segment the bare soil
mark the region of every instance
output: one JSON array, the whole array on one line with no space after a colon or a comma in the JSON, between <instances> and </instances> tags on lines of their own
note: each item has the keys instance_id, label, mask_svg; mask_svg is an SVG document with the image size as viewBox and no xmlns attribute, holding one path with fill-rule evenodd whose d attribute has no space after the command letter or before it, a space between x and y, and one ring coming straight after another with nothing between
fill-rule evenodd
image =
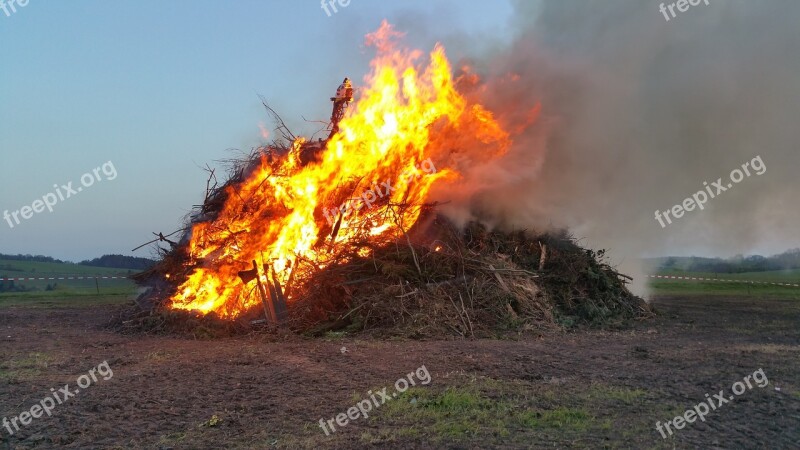
<instances>
[{"instance_id":1,"label":"bare soil","mask_svg":"<svg viewBox=\"0 0 800 450\"><path fill-rule=\"evenodd\" d=\"M217 449L225 448L800 448L800 302L780 299L710 296L655 299L659 317L621 330L590 330L527 335L515 340L386 341L334 336L323 339L246 337L202 341L162 336L122 336L105 327L119 306L44 309L12 307L0 310L0 417L13 418L66 384L75 390L77 378L106 360L114 374L109 380L100 379L54 409L52 416L37 418L14 433L0 449L77 448ZM425 365L433 381L374 409L369 419L359 418L327 437L318 425L320 418L328 419L345 412L370 390L393 389L394 381ZM655 427L723 389L728 397L733 383L762 368L770 385L749 389L709 415L663 439Z\"/></svg>"}]
</instances>

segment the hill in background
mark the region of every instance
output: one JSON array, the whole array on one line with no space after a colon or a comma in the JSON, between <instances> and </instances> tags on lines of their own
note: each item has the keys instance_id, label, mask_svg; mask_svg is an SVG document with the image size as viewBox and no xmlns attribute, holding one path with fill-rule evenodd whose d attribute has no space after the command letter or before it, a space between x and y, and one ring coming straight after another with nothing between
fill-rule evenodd
<instances>
[{"instance_id":1,"label":"hill in background","mask_svg":"<svg viewBox=\"0 0 800 450\"><path fill-rule=\"evenodd\" d=\"M654 258L645 260L657 271L670 270L677 270L689 272L722 273L733 273L761 272L800 269L800 249L792 249L780 254L767 257L756 255L747 256L739 255L727 259L719 258L695 257L666 257Z\"/></svg>"},{"instance_id":2,"label":"hill in background","mask_svg":"<svg viewBox=\"0 0 800 450\"><path fill-rule=\"evenodd\" d=\"M111 254L89 260L85 260L78 263L83 266L121 269L126 269L136 271L140 271L149 269L156 262L147 258L135 257ZM42 255L8 255L0 253L0 260L39 263L69 264L69 262ZM15 269L9 266L4 268L0 266L1 269L14 271Z\"/></svg>"},{"instance_id":3,"label":"hill in background","mask_svg":"<svg viewBox=\"0 0 800 450\"><path fill-rule=\"evenodd\" d=\"M94 267L119 268L135 270L139 271L146 270L152 267L156 262L147 258L125 256L121 255L106 255L90 260L86 260L79 263L81 265Z\"/></svg>"}]
</instances>

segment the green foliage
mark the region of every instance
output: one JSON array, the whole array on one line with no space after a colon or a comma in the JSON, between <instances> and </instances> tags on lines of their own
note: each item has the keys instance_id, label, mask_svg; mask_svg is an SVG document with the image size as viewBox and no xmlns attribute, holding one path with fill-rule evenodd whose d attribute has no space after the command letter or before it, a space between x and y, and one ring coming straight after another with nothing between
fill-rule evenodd
<instances>
[{"instance_id":1,"label":"green foliage","mask_svg":"<svg viewBox=\"0 0 800 450\"><path fill-rule=\"evenodd\" d=\"M155 261L147 258L125 256L116 254L104 255L98 258L83 261L79 263L80 265L96 267L127 269L139 271L147 270L155 264Z\"/></svg>"},{"instance_id":2,"label":"green foliage","mask_svg":"<svg viewBox=\"0 0 800 450\"><path fill-rule=\"evenodd\" d=\"M792 249L780 254L767 257L759 255L744 256L740 254L730 259L698 257L670 257L656 258L652 260L659 270L668 271L673 270L693 272L705 272L731 274L736 273L773 271L800 269L800 249Z\"/></svg>"}]
</instances>

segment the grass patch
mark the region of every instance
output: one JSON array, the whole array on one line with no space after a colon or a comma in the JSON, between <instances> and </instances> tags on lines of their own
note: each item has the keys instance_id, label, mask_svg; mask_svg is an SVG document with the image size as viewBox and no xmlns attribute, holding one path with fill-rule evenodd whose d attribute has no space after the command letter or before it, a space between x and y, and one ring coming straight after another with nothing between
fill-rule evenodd
<instances>
[{"instance_id":1,"label":"grass patch","mask_svg":"<svg viewBox=\"0 0 800 450\"><path fill-rule=\"evenodd\" d=\"M545 442L554 448L574 447L578 443L594 442L602 438L610 444L603 448L639 448L643 446L617 444L626 441L641 443L641 435L661 439L653 428L654 418L671 418L683 413L687 406L663 401L663 395L647 387L640 388L596 382L589 385L571 378L559 383L547 382L549 377L511 380L461 374L448 378L445 385L415 386L371 410L367 419L360 417L345 428L337 427L335 432L327 437L315 421L305 424L302 435L269 435L270 445L282 448L351 448L355 436L361 446L424 448L473 448L475 443L483 444L480 448L529 448L532 442ZM355 392L342 406L341 412L367 398L366 394ZM390 397L394 392L391 387L386 390ZM372 393L382 391L373 387ZM650 448L663 448L656 444ZM357 426L357 434L351 434Z\"/></svg>"},{"instance_id":2,"label":"grass patch","mask_svg":"<svg viewBox=\"0 0 800 450\"><path fill-rule=\"evenodd\" d=\"M738 282L650 279L649 284L653 294L660 295L682 296L705 295L750 296L757 296L800 300L800 287L764 285ZM689 272L678 270L666 270L657 272L658 275L733 280L741 280L765 282L800 284L800 270L739 273L734 274L722 273Z\"/></svg>"},{"instance_id":3,"label":"grass patch","mask_svg":"<svg viewBox=\"0 0 800 450\"><path fill-rule=\"evenodd\" d=\"M136 290L136 284L131 280L126 278L116 279L65 279L71 277L127 277L137 272L132 270L107 268L86 266L72 263L58 263L8 260L0 259L0 278L66 278L61 280L40 280L10 281L0 282L5 292L0 293L0 307L10 305L19 305L23 300L34 299L59 299L63 297L88 296L132 295ZM11 287L12 283L16 288L23 288L20 292Z\"/></svg>"},{"instance_id":4,"label":"grass patch","mask_svg":"<svg viewBox=\"0 0 800 450\"><path fill-rule=\"evenodd\" d=\"M553 410L539 412L527 411L521 414L521 418L529 428L568 428L582 431L586 429L590 420L590 416L585 410L565 407L560 407Z\"/></svg>"},{"instance_id":5,"label":"grass patch","mask_svg":"<svg viewBox=\"0 0 800 450\"><path fill-rule=\"evenodd\" d=\"M362 442L374 444L394 440L401 437L422 435L433 436L440 440L453 440L472 439L484 436L497 436L508 437L523 430L554 430L570 432L582 432L595 425L595 420L587 410L579 407L558 406L553 408L537 407L522 404L516 395L495 396L480 389L487 386L468 385L464 387L449 387L439 393L427 388L412 388L381 407L371 419L381 424L392 423L403 427L378 427L384 431L366 432L361 435ZM488 387L495 388L497 383L491 383Z\"/></svg>"},{"instance_id":6,"label":"grass patch","mask_svg":"<svg viewBox=\"0 0 800 450\"><path fill-rule=\"evenodd\" d=\"M179 443L185 440L187 436L185 432L175 432L160 437L159 444L172 444Z\"/></svg>"},{"instance_id":7,"label":"grass patch","mask_svg":"<svg viewBox=\"0 0 800 450\"><path fill-rule=\"evenodd\" d=\"M346 337L347 335L348 334L344 331L328 331L324 334L323 339L327 341L335 341L340 340Z\"/></svg>"},{"instance_id":8,"label":"grass patch","mask_svg":"<svg viewBox=\"0 0 800 450\"><path fill-rule=\"evenodd\" d=\"M24 293L4 294L0 295L0 308L4 307L19 306L35 308L70 307L85 307L107 305L121 305L129 302L133 291L127 291L123 293L116 293L112 294L104 293L100 295L66 295L56 293L52 295L34 295L34 293Z\"/></svg>"},{"instance_id":9,"label":"grass patch","mask_svg":"<svg viewBox=\"0 0 800 450\"><path fill-rule=\"evenodd\" d=\"M593 384L590 387L586 394L588 399L596 401L613 401L620 402L624 404L633 404L642 398L646 393L646 391L641 389L632 389L624 387L608 386L610 385Z\"/></svg>"},{"instance_id":10,"label":"grass patch","mask_svg":"<svg viewBox=\"0 0 800 450\"><path fill-rule=\"evenodd\" d=\"M42 373L48 366L52 359L48 354L38 352L34 352L27 355L10 359L0 364L0 380L12 384L27 381L34 379Z\"/></svg>"},{"instance_id":11,"label":"grass patch","mask_svg":"<svg viewBox=\"0 0 800 450\"><path fill-rule=\"evenodd\" d=\"M64 274L77 275L125 276L137 272L133 270L88 266L68 262L64 263L12 260L0 259L0 274L7 272L11 277L17 277L15 274L22 272L34 274L50 275L60 275Z\"/></svg>"},{"instance_id":12,"label":"grass patch","mask_svg":"<svg viewBox=\"0 0 800 450\"><path fill-rule=\"evenodd\" d=\"M171 352L163 350L158 350L145 355L145 360L153 362L159 362L157 363L168 361L174 361L174 354Z\"/></svg>"},{"instance_id":13,"label":"grass patch","mask_svg":"<svg viewBox=\"0 0 800 450\"><path fill-rule=\"evenodd\" d=\"M776 271L730 273L696 272L690 272L677 269L670 269L668 270L662 270L657 272L658 275L683 276L736 280L746 280L759 281L800 283L800 269Z\"/></svg>"}]
</instances>

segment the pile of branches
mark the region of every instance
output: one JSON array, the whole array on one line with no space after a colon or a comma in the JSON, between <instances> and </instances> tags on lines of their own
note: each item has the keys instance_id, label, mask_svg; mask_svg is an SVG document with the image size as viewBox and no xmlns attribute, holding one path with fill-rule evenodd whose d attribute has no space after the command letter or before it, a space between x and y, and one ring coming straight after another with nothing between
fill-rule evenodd
<instances>
[{"instance_id":1,"label":"pile of branches","mask_svg":"<svg viewBox=\"0 0 800 450\"><path fill-rule=\"evenodd\" d=\"M311 262L298 257L287 290L291 292L288 308L288 319L278 330L317 335L340 330L418 337L464 336L475 337L586 325L605 326L653 315L647 304L627 290L626 277L604 262L604 253L583 249L565 232L539 234L522 230L510 231L490 230L476 222L460 228L436 212L436 205L389 204L388 195L354 221L348 220L348 239L336 241L341 219L330 225L320 216L317 224L323 224L317 246L323 259ZM228 198L257 167L269 163L277 170L285 158L297 158L301 165L315 163L318 152L325 146L323 142L307 142L292 156L289 143L294 137L277 117L285 139L256 150L244 158L231 161L227 181L220 185L211 168L203 204L195 206L177 243L157 233L158 241L167 241L169 248L159 248L160 261L152 268L135 276L135 280L149 290L137 299L135 307L120 314L111 325L122 332L181 333L205 338L252 332L256 329L278 331L263 319L263 310L257 307L233 320L169 309L169 300L200 262L192 260L188 251L191 226L198 222L214 222L227 201L240 201L243 212L256 210L248 206L248 198ZM340 205L356 192L361 180L346 180L322 205ZM399 232L374 237L369 233L374 223L386 223L387 219L394 223ZM411 211L421 214L415 225L405 222Z\"/></svg>"},{"instance_id":2,"label":"pile of branches","mask_svg":"<svg viewBox=\"0 0 800 450\"><path fill-rule=\"evenodd\" d=\"M488 229L479 222L459 228L432 208L424 212L425 218L400 238L368 239L348 242L324 268L306 271L293 282L288 322L279 330L253 321L262 315L259 308L234 320L220 319L212 313L204 316L168 309L163 301L174 293L175 285L163 279L154 284L152 271L149 285L154 288L138 307L116 321L117 328L130 331L182 333L200 337L217 337L263 330L280 333L287 330L315 336L337 331L357 332L416 338L453 336L470 337L493 337L528 331L535 332L580 326L614 326L630 320L651 317L653 312L644 301L631 293L626 286L627 278L603 261L604 253L583 249L566 232L538 234L521 230L509 232ZM183 246L170 251L154 271L186 263Z\"/></svg>"},{"instance_id":3,"label":"pile of branches","mask_svg":"<svg viewBox=\"0 0 800 450\"><path fill-rule=\"evenodd\" d=\"M414 337L438 337L444 335L482 337L583 325L604 326L618 324L626 320L652 317L652 311L644 301L631 293L625 285L626 277L602 261L604 253L581 249L567 233L534 235L523 230L513 232L491 231L476 221L460 230L444 217L433 215L431 219L410 231L407 238L381 242L368 241L361 243L371 251L368 257L354 255L346 262L332 264L314 275L315 283L308 288L305 298L293 305L296 329L309 330L314 334L340 329L352 331L371 330L376 333Z\"/></svg>"}]
</instances>

